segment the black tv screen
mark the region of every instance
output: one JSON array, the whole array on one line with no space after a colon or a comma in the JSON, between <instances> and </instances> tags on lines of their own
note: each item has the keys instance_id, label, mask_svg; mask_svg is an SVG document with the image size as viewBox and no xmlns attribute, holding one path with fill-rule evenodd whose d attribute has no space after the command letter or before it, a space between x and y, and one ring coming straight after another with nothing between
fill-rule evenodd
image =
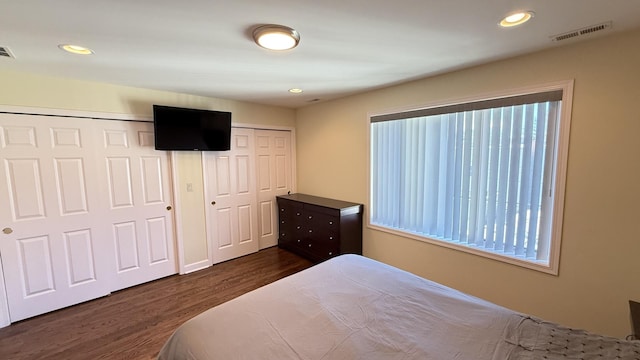
<instances>
[{"instance_id":1,"label":"black tv screen","mask_svg":"<svg viewBox=\"0 0 640 360\"><path fill-rule=\"evenodd\" d=\"M153 105L154 120L155 150L225 151L230 150L231 116L230 112L173 107L157 105Z\"/></svg>"}]
</instances>

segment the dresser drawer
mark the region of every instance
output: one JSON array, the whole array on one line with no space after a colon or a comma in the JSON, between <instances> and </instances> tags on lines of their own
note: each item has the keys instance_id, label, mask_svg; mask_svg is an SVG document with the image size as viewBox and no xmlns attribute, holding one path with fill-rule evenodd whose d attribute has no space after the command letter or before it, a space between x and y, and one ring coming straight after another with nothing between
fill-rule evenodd
<instances>
[{"instance_id":1,"label":"dresser drawer","mask_svg":"<svg viewBox=\"0 0 640 360\"><path fill-rule=\"evenodd\" d=\"M303 208L303 204L298 202L278 199L277 203L279 211L279 216L285 216L290 217L296 214L300 214Z\"/></svg>"},{"instance_id":2,"label":"dresser drawer","mask_svg":"<svg viewBox=\"0 0 640 360\"><path fill-rule=\"evenodd\" d=\"M330 241L332 242L317 240L310 240L308 245L310 245L308 250L320 259L327 259L336 256L340 254L340 249L338 241Z\"/></svg>"},{"instance_id":3,"label":"dresser drawer","mask_svg":"<svg viewBox=\"0 0 640 360\"><path fill-rule=\"evenodd\" d=\"M340 217L334 216L318 213L313 213L311 217L307 216L307 226L309 229L313 229L313 237L317 237L319 239L333 240L339 238L340 228Z\"/></svg>"}]
</instances>

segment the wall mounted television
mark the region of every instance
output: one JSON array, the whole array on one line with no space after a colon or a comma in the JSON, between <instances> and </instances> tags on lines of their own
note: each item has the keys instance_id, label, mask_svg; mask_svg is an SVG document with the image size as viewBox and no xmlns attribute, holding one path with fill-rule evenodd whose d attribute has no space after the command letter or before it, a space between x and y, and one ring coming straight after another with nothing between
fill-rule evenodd
<instances>
[{"instance_id":1,"label":"wall mounted television","mask_svg":"<svg viewBox=\"0 0 640 360\"><path fill-rule=\"evenodd\" d=\"M231 112L183 108L157 105L153 105L155 145L155 150L179 150L202 151L221 151L230 150L231 124Z\"/></svg>"}]
</instances>

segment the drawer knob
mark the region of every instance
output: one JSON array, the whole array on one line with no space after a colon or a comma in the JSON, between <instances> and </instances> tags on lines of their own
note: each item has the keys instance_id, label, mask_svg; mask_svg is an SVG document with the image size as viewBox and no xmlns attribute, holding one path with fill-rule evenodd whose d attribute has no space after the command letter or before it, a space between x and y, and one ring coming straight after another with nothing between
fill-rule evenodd
<instances>
[{"instance_id":1,"label":"drawer knob","mask_svg":"<svg viewBox=\"0 0 640 360\"><path fill-rule=\"evenodd\" d=\"M301 241L302 240L298 239L297 242L300 243Z\"/></svg>"},{"instance_id":2,"label":"drawer knob","mask_svg":"<svg viewBox=\"0 0 640 360\"><path fill-rule=\"evenodd\" d=\"M314 231L311 229L307 232L312 233Z\"/></svg>"},{"instance_id":3,"label":"drawer knob","mask_svg":"<svg viewBox=\"0 0 640 360\"><path fill-rule=\"evenodd\" d=\"M312 216L308 216L309 220L310 219L314 218Z\"/></svg>"},{"instance_id":4,"label":"drawer knob","mask_svg":"<svg viewBox=\"0 0 640 360\"><path fill-rule=\"evenodd\" d=\"M309 244L308 247L312 247L312 244Z\"/></svg>"},{"instance_id":5,"label":"drawer knob","mask_svg":"<svg viewBox=\"0 0 640 360\"><path fill-rule=\"evenodd\" d=\"M329 240L333 240L333 236L331 236L330 235Z\"/></svg>"},{"instance_id":6,"label":"drawer knob","mask_svg":"<svg viewBox=\"0 0 640 360\"><path fill-rule=\"evenodd\" d=\"M329 221L329 225L333 225L333 221Z\"/></svg>"},{"instance_id":7,"label":"drawer knob","mask_svg":"<svg viewBox=\"0 0 640 360\"><path fill-rule=\"evenodd\" d=\"M331 253L330 251L328 255L331 256L332 255L332 251Z\"/></svg>"},{"instance_id":8,"label":"drawer knob","mask_svg":"<svg viewBox=\"0 0 640 360\"><path fill-rule=\"evenodd\" d=\"M281 212L284 212L286 210L283 208L281 208Z\"/></svg>"},{"instance_id":9,"label":"drawer knob","mask_svg":"<svg viewBox=\"0 0 640 360\"><path fill-rule=\"evenodd\" d=\"M298 216L302 215L298 212L298 213L295 214Z\"/></svg>"}]
</instances>

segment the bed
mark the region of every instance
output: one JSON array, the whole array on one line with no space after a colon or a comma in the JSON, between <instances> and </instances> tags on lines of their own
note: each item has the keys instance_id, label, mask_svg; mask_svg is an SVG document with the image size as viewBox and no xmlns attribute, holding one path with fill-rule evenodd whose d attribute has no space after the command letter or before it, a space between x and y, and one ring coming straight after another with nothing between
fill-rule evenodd
<instances>
[{"instance_id":1,"label":"bed","mask_svg":"<svg viewBox=\"0 0 640 360\"><path fill-rule=\"evenodd\" d=\"M640 342L615 339L567 328L501 307L390 266L358 255L341 255L208 310L185 323L175 331L159 353L159 360L249 359L437 359L501 360L506 359L640 359Z\"/></svg>"}]
</instances>

